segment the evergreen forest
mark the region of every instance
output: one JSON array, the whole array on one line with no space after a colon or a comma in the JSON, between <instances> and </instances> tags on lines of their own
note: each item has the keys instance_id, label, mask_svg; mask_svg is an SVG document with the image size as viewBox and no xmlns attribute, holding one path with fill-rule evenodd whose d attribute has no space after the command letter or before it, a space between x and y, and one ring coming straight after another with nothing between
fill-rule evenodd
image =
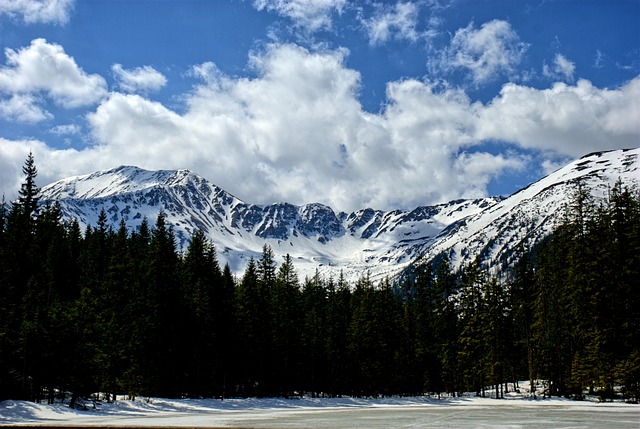
<instances>
[{"instance_id":1,"label":"evergreen forest","mask_svg":"<svg viewBox=\"0 0 640 429\"><path fill-rule=\"evenodd\" d=\"M71 404L98 391L104 400L115 400L115 395L171 397L289 397L302 394L315 396L452 395L471 391L483 396L488 388L498 398L518 387L517 380L541 380L546 386L545 395L581 398L585 393L640 400L640 196L619 182L610 189L607 201L596 203L579 187L553 233L532 249L516 248L517 261L509 272L491 275L477 261L456 272L444 254L438 264L418 265L404 282L372 281L365 271L353 285L340 278L298 278L291 256L275 255L266 243L261 256L250 260L243 275L235 277L228 266L219 265L214 245L199 231L194 232L187 250L178 252L172 229L162 213L135 231L109 225L104 211L96 224L81 230L77 221L62 221L58 205L40 203L33 155L29 155L23 168L25 178L16 201L2 204L0 211L0 398L54 402L64 394Z\"/></svg>"}]
</instances>

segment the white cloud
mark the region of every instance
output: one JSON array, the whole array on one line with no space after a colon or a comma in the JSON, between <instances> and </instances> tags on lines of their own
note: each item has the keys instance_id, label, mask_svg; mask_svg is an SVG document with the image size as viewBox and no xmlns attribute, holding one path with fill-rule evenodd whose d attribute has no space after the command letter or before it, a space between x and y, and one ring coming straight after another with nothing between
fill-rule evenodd
<instances>
[{"instance_id":1,"label":"white cloud","mask_svg":"<svg viewBox=\"0 0 640 429\"><path fill-rule=\"evenodd\" d=\"M39 101L32 94L13 94L9 99L0 99L0 116L4 118L21 122L34 123L49 119L53 117L50 113L38 106Z\"/></svg>"},{"instance_id":2,"label":"white cloud","mask_svg":"<svg viewBox=\"0 0 640 429\"><path fill-rule=\"evenodd\" d=\"M33 152L38 170L37 185L41 186L59 179L76 173L71 173L85 162L86 167L90 168L90 157L83 156L74 150L64 150L52 149L43 142L35 139L21 140L10 140L0 137L0 181L0 198L5 197L6 201L13 201L18 195L18 191L24 178L22 168L29 152ZM91 172L89 168L80 171Z\"/></svg>"},{"instance_id":3,"label":"white cloud","mask_svg":"<svg viewBox=\"0 0 640 429\"><path fill-rule=\"evenodd\" d=\"M301 203L320 201L345 210L363 207L389 208L396 205L406 207L442 201L461 196L484 196L489 179L504 169L518 168L520 161L501 156L486 165L499 168L481 168L493 155L465 155L467 162L459 162L458 151L472 142L476 108L462 92L454 90L438 93L430 86L417 81L395 82L388 87L389 106L383 114L376 115L365 112L357 99L360 82L360 74L345 66L347 51L310 52L295 45L274 45L262 54L252 57L251 64L258 76L252 79L223 76L211 64L196 68L201 71L216 71L189 96L186 113L180 115L160 104L136 95L113 93L87 118L97 145L78 152L66 151L64 166L70 175L121 164L135 164L148 168L171 168L188 167L249 202L268 203L279 200Z\"/></svg>"},{"instance_id":4,"label":"white cloud","mask_svg":"<svg viewBox=\"0 0 640 429\"><path fill-rule=\"evenodd\" d=\"M0 15L5 14L15 19L20 19L28 24L41 23L66 24L69 20L70 14L75 2L74 0L3 0L0 4Z\"/></svg>"},{"instance_id":5,"label":"white cloud","mask_svg":"<svg viewBox=\"0 0 640 429\"><path fill-rule=\"evenodd\" d=\"M34 39L29 47L22 48L17 51L7 48L5 52L7 66L0 67L0 93L22 96L32 94L43 93L52 99L56 104L69 108L74 108L94 104L104 97L107 92L105 79L98 75L85 73L76 63L74 59L66 54L60 45L49 43L44 39Z\"/></svg>"},{"instance_id":6,"label":"white cloud","mask_svg":"<svg viewBox=\"0 0 640 429\"><path fill-rule=\"evenodd\" d=\"M573 81L573 76L575 69L575 63L571 62L567 58L560 54L557 54L554 60L554 64L557 72L562 74L568 81Z\"/></svg>"},{"instance_id":7,"label":"white cloud","mask_svg":"<svg viewBox=\"0 0 640 429\"><path fill-rule=\"evenodd\" d=\"M553 68L546 64L543 65L543 75L549 78L556 79L562 79L571 82L574 80L575 64L567 59L566 57L560 54L556 54L554 58Z\"/></svg>"},{"instance_id":8,"label":"white cloud","mask_svg":"<svg viewBox=\"0 0 640 429\"><path fill-rule=\"evenodd\" d=\"M118 81L121 89L127 92L140 92L157 91L167 84L167 78L161 73L152 67L148 66L139 67L131 70L124 69L121 64L115 64L111 67L115 77Z\"/></svg>"},{"instance_id":9,"label":"white cloud","mask_svg":"<svg viewBox=\"0 0 640 429\"><path fill-rule=\"evenodd\" d=\"M605 55L600 50L596 50L596 54L594 60L593 67L597 69L598 69L602 68L605 61Z\"/></svg>"},{"instance_id":10,"label":"white cloud","mask_svg":"<svg viewBox=\"0 0 640 429\"><path fill-rule=\"evenodd\" d=\"M41 172L47 172L40 182L129 163L152 169L190 168L246 201L256 203L284 201L300 204L318 201L343 211L369 206L384 209L436 203L462 197L486 196L489 181L507 171L520 171L531 159L507 148L514 146L562 156L578 157L590 151L635 146L640 139L640 76L620 88L603 89L581 79L574 85L558 83L544 90L508 83L489 104L472 101L463 90L411 79L388 83L386 107L378 115L366 112L358 101L361 75L346 66L347 50L310 51L295 45L272 45L250 59L254 78L232 77L222 74L212 62L193 67L191 73L203 80L185 96L184 114L136 94L110 93L87 118L95 144L79 150L56 150L40 142L16 142L0 139L0 171L18 173L31 144ZM480 150L485 141L511 142L500 154ZM20 181L2 180L3 192L12 191L6 188Z\"/></svg>"},{"instance_id":11,"label":"white cloud","mask_svg":"<svg viewBox=\"0 0 640 429\"><path fill-rule=\"evenodd\" d=\"M547 159L542 161L542 168L545 174L550 174L565 166L569 162L573 159L569 158L569 159L566 158L562 158L558 160L551 160Z\"/></svg>"},{"instance_id":12,"label":"white cloud","mask_svg":"<svg viewBox=\"0 0 640 429\"><path fill-rule=\"evenodd\" d=\"M157 148L168 149L167 143L180 143L174 139L180 136L176 134L176 128L180 119L179 115L166 108L162 104L148 100L138 95L112 93L97 109L94 113L89 114L87 118L93 130L94 137L101 143L108 143L109 147L104 147L100 149L114 151L111 156L118 154L116 158L124 161L128 159L139 161L141 155L147 152L152 159ZM170 151L161 153L162 157L176 156Z\"/></svg>"},{"instance_id":13,"label":"white cloud","mask_svg":"<svg viewBox=\"0 0 640 429\"><path fill-rule=\"evenodd\" d=\"M475 29L473 21L467 27L458 29L452 38L450 45L443 51L441 55L431 59L429 64L434 73L455 71L460 69L468 72L471 80L477 85L491 81L502 75L512 77L517 73L516 66L520 63L528 45L520 41L519 37L507 21L499 20L492 20L481 25L479 29Z\"/></svg>"},{"instance_id":14,"label":"white cloud","mask_svg":"<svg viewBox=\"0 0 640 429\"><path fill-rule=\"evenodd\" d=\"M417 30L419 14L419 7L415 3L409 2L398 2L394 5L381 4L372 18L362 21L367 32L369 39L371 45L375 45L382 44L393 38L415 42L421 36Z\"/></svg>"},{"instance_id":15,"label":"white cloud","mask_svg":"<svg viewBox=\"0 0 640 429\"><path fill-rule=\"evenodd\" d=\"M580 80L573 86L558 82L548 89L541 90L514 84L505 85L498 96L482 111L477 138L498 139L513 142L525 148L548 150L565 155L577 157L593 151L637 146L640 136L640 124L637 120L640 115L640 76L618 89L598 89L588 80Z\"/></svg>"},{"instance_id":16,"label":"white cloud","mask_svg":"<svg viewBox=\"0 0 640 429\"><path fill-rule=\"evenodd\" d=\"M334 13L342 13L348 0L253 0L254 7L259 10L266 10L291 19L297 27L301 28L309 32L315 32L321 30L330 30L332 27L332 18Z\"/></svg>"},{"instance_id":17,"label":"white cloud","mask_svg":"<svg viewBox=\"0 0 640 429\"><path fill-rule=\"evenodd\" d=\"M191 67L187 74L189 76L201 79L206 83L211 84L217 81L223 77L223 73L219 69L213 62L206 62L201 64L195 65Z\"/></svg>"},{"instance_id":18,"label":"white cloud","mask_svg":"<svg viewBox=\"0 0 640 429\"><path fill-rule=\"evenodd\" d=\"M490 180L507 170L520 170L525 162L517 155L496 155L481 152L472 154L464 151L481 142L475 136L483 106L479 103L474 103L459 89L439 89L435 85L412 80L389 83L387 94L390 103L384 113L387 125L390 129L397 157L403 160L404 164L402 171L389 171L391 182L396 184L385 189L385 199L392 200L394 192L416 205L422 197L431 202L442 202L457 198L472 198L486 195L486 188Z\"/></svg>"},{"instance_id":19,"label":"white cloud","mask_svg":"<svg viewBox=\"0 0 640 429\"><path fill-rule=\"evenodd\" d=\"M49 130L50 133L57 135L76 135L80 134L81 128L78 124L67 124L65 125L59 125L54 127Z\"/></svg>"}]
</instances>

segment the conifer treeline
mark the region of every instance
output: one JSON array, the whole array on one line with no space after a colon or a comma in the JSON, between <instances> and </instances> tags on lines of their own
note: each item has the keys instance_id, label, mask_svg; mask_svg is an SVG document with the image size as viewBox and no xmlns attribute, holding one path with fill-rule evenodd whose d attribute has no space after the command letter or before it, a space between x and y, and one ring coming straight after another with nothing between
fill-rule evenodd
<instances>
[{"instance_id":1,"label":"conifer treeline","mask_svg":"<svg viewBox=\"0 0 640 429\"><path fill-rule=\"evenodd\" d=\"M288 396L302 393L329 395L412 395L484 390L492 385L500 397L522 379L546 379L549 395L580 395L584 388L608 396L619 385L626 396L639 400L640 364L640 198L617 183L606 205L595 207L583 191L577 194L567 216L550 237L532 251L521 251L519 261L506 281L492 278L476 262L454 274L445 256L439 266L420 266L414 279L394 288L387 280L374 284L365 273L355 284L318 275L300 282L289 255L281 265L266 244L259 259L250 261L242 279L235 279L228 266L219 267L214 247L200 231L195 233L185 254L178 253L172 230L161 213L152 227L145 220L139 230L131 233L122 222L117 230L111 228L103 211L96 225L81 231L77 222L62 223L58 206L38 206L37 172L31 155L23 168L26 176L18 201L0 210L0 399L54 400L55 392L71 392L73 399L102 391L108 400L117 394L171 397Z\"/></svg>"}]
</instances>

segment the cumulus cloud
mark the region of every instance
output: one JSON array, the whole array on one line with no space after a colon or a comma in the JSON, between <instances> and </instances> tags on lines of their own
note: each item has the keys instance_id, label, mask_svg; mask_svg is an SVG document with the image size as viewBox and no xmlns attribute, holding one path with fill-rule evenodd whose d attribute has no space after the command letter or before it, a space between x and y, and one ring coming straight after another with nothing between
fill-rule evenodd
<instances>
[{"instance_id":1,"label":"cumulus cloud","mask_svg":"<svg viewBox=\"0 0 640 429\"><path fill-rule=\"evenodd\" d=\"M271 45L250 57L253 78L225 76L212 62L193 66L191 73L202 80L184 97L185 103L180 113L138 94L110 93L86 119L95 144L78 150L56 150L40 142L17 142L0 139L0 172L18 172L31 145L41 172L48 174L40 182L129 163L152 169L189 168L248 202L268 204L279 200L300 204L316 201L347 211L367 206L386 209L444 202L454 198L486 196L488 183L505 172L522 170L531 160L518 151L505 149L499 153L482 150L484 141L508 141L507 148L520 147L563 156L577 157L591 151L635 146L640 138L640 76L619 88L598 88L581 79L574 85L558 83L544 90L509 83L487 104L469 99L466 91L412 78L388 83L385 108L375 115L364 110L358 99L361 79L360 73L347 67L347 50L311 51L296 45ZM16 185L19 181L2 180L2 186Z\"/></svg>"},{"instance_id":2,"label":"cumulus cloud","mask_svg":"<svg viewBox=\"0 0 640 429\"><path fill-rule=\"evenodd\" d=\"M498 96L488 104L482 113L477 137L497 139L514 142L523 147L555 151L564 155L577 156L593 151L637 146L640 136L640 124L637 120L640 115L640 77L637 77L618 89L597 88L588 80L579 80L574 86L556 82L551 88L541 90L514 84L505 85Z\"/></svg>"},{"instance_id":3,"label":"cumulus cloud","mask_svg":"<svg viewBox=\"0 0 640 429\"><path fill-rule=\"evenodd\" d=\"M70 14L75 2L72 0L3 0L0 4L0 15L4 14L15 19L20 19L28 24L41 23L66 24L69 20Z\"/></svg>"},{"instance_id":4,"label":"cumulus cloud","mask_svg":"<svg viewBox=\"0 0 640 429\"><path fill-rule=\"evenodd\" d=\"M180 116L159 103L151 101L138 95L117 93L112 93L97 109L94 113L89 114L87 119L93 131L94 136L98 142L109 145L99 148L104 151L108 151L110 159L114 155L125 164L127 159L139 161L146 152L152 160L155 156L161 156L175 161L178 154L173 152L181 152L185 149L174 150L167 144L172 142L176 145L182 143L177 139L181 136L177 132Z\"/></svg>"},{"instance_id":5,"label":"cumulus cloud","mask_svg":"<svg viewBox=\"0 0 640 429\"><path fill-rule=\"evenodd\" d=\"M37 185L40 186L77 173L68 174L75 168L83 164L87 158L80 156L75 150L64 150L52 149L43 142L35 139L17 140L10 140L0 137L0 180L0 198L4 197L8 201L13 201L18 195L18 191L24 178L22 168L29 152L33 152L38 170ZM66 165L68 161L72 165Z\"/></svg>"},{"instance_id":6,"label":"cumulus cloud","mask_svg":"<svg viewBox=\"0 0 640 429\"><path fill-rule=\"evenodd\" d=\"M419 14L419 7L415 3L409 2L399 2L394 5L380 4L374 16L363 21L363 24L368 36L371 45L383 44L392 38L414 42L418 39L420 35L417 29Z\"/></svg>"},{"instance_id":7,"label":"cumulus cloud","mask_svg":"<svg viewBox=\"0 0 640 429\"><path fill-rule=\"evenodd\" d=\"M543 66L543 75L549 78L556 79L562 79L571 82L574 80L575 64L567 59L566 57L560 54L556 54L554 58L553 66L550 66L545 63Z\"/></svg>"},{"instance_id":8,"label":"cumulus cloud","mask_svg":"<svg viewBox=\"0 0 640 429\"><path fill-rule=\"evenodd\" d=\"M223 77L223 73L219 69L213 62L206 62L201 64L193 65L187 73L187 75L193 77L198 78L204 81L209 84L211 84L217 81Z\"/></svg>"},{"instance_id":9,"label":"cumulus cloud","mask_svg":"<svg viewBox=\"0 0 640 429\"><path fill-rule=\"evenodd\" d=\"M385 198L392 199L394 191L411 202L418 202L416 190L421 189L424 198L432 202L440 202L462 197L469 198L484 196L490 180L508 170L518 170L523 168L525 160L519 156L510 154L496 155L484 152L471 152L472 147L481 142L475 138L479 118L483 108L482 103L472 102L461 89L440 89L435 85L414 80L389 83L387 91L388 105L384 113L385 123L390 130L396 154L405 163L401 171L389 171L390 175L398 174L399 179L394 182L406 184L406 189L396 186L385 189Z\"/></svg>"},{"instance_id":10,"label":"cumulus cloud","mask_svg":"<svg viewBox=\"0 0 640 429\"><path fill-rule=\"evenodd\" d=\"M342 13L348 0L253 0L254 7L259 10L265 10L276 13L281 16L291 19L297 27L312 33L321 30L330 30L332 27L332 18L334 13Z\"/></svg>"},{"instance_id":11,"label":"cumulus cloud","mask_svg":"<svg viewBox=\"0 0 640 429\"><path fill-rule=\"evenodd\" d=\"M127 92L140 92L157 91L167 84L167 78L161 73L152 67L148 66L139 67L129 70L124 69L121 64L113 64L112 70L120 88Z\"/></svg>"},{"instance_id":12,"label":"cumulus cloud","mask_svg":"<svg viewBox=\"0 0 640 429\"><path fill-rule=\"evenodd\" d=\"M73 58L66 54L61 45L49 43L44 39L34 39L30 46L17 50L5 49L6 65L0 68L0 93L23 97L35 94L44 94L62 107L73 108L94 104L103 98L107 93L106 82L101 76L94 74L87 74L78 66Z\"/></svg>"},{"instance_id":13,"label":"cumulus cloud","mask_svg":"<svg viewBox=\"0 0 640 429\"><path fill-rule=\"evenodd\" d=\"M467 27L457 30L452 38L450 45L443 50L442 54L431 59L429 65L434 73L462 70L467 73L474 84L479 85L494 80L498 77L504 75L511 77L516 74L516 66L520 63L528 45L520 41L519 37L508 22L503 20L493 20L483 24L477 29L472 21Z\"/></svg>"},{"instance_id":14,"label":"cumulus cloud","mask_svg":"<svg viewBox=\"0 0 640 429\"><path fill-rule=\"evenodd\" d=\"M13 94L9 99L0 99L0 116L6 119L29 123L35 123L54 117L50 113L38 106L39 100L34 96L30 94Z\"/></svg>"}]
</instances>

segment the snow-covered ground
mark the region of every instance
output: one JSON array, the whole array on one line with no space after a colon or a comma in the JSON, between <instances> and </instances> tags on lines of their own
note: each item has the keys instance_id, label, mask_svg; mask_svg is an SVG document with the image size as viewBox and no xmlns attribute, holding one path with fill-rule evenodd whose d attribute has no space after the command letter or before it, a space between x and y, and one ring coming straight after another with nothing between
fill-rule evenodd
<instances>
[{"instance_id":1,"label":"snow-covered ground","mask_svg":"<svg viewBox=\"0 0 640 429\"><path fill-rule=\"evenodd\" d=\"M640 405L627 404L620 402L573 401L564 399L529 399L519 395L511 395L505 400L471 397L437 399L426 397L367 399L350 398L252 399L226 399L172 400L155 398L132 401L120 400L114 403L102 403L85 411L74 410L63 404L48 405L19 401L0 401L0 425L71 427L75 426L112 427L186 427L299 428L427 428L446 427L467 428L490 427L529 428L640 428Z\"/></svg>"}]
</instances>

